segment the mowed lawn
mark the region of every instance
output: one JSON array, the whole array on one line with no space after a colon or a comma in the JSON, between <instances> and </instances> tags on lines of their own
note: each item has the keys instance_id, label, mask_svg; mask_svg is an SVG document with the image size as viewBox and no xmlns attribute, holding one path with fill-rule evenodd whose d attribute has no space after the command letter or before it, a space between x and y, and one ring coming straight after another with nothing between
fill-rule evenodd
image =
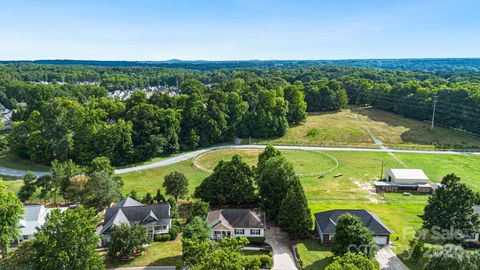
<instances>
[{"instance_id":1,"label":"mowed lawn","mask_svg":"<svg viewBox=\"0 0 480 270\"><path fill-rule=\"evenodd\" d=\"M324 172L335 167L336 165L334 158L321 152L311 151L289 150L282 150L284 155L293 165L297 174L303 175L308 174L317 174L319 175ZM208 152L197 157L195 161L196 165L208 171L213 171L214 168L220 160L229 161L234 154L241 156L244 161L251 166L256 166L258 159L258 155L264 150L258 149L222 149Z\"/></svg>"},{"instance_id":2,"label":"mowed lawn","mask_svg":"<svg viewBox=\"0 0 480 270\"><path fill-rule=\"evenodd\" d=\"M114 260L107 258L105 259L106 269L121 267L157 266L173 266L180 265L181 259L181 236L179 235L176 240L172 241L162 242L152 242L150 246L146 248L145 253L141 256L132 259L124 260Z\"/></svg>"},{"instance_id":3,"label":"mowed lawn","mask_svg":"<svg viewBox=\"0 0 480 270\"><path fill-rule=\"evenodd\" d=\"M365 147L376 147L367 130L369 128L386 146L400 147L443 148L473 148L480 149L480 137L467 134L447 128L435 127L433 131L430 131L430 123L406 118L400 115L371 108L355 107L336 112L314 113L309 114L306 121L299 125L291 127L285 136L269 140L252 140L253 142L260 143L270 142L277 144L324 145L350 146Z\"/></svg>"}]
</instances>

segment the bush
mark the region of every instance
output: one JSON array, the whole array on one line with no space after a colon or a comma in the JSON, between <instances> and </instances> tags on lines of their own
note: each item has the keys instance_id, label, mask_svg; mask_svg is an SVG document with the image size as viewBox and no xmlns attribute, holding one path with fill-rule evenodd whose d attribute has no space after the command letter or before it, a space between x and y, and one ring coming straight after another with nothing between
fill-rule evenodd
<instances>
[{"instance_id":1,"label":"bush","mask_svg":"<svg viewBox=\"0 0 480 270\"><path fill-rule=\"evenodd\" d=\"M250 237L246 238L248 239L250 244L263 244L265 241L265 237Z\"/></svg>"},{"instance_id":2,"label":"bush","mask_svg":"<svg viewBox=\"0 0 480 270\"><path fill-rule=\"evenodd\" d=\"M157 234L154 236L154 240L158 242L158 241L162 242L169 241L171 239L171 235L169 234Z\"/></svg>"},{"instance_id":3,"label":"bush","mask_svg":"<svg viewBox=\"0 0 480 270\"><path fill-rule=\"evenodd\" d=\"M178 235L179 227L175 225L173 225L170 230L168 234L170 235L170 240L174 240L176 239Z\"/></svg>"},{"instance_id":4,"label":"bush","mask_svg":"<svg viewBox=\"0 0 480 270\"><path fill-rule=\"evenodd\" d=\"M315 137L319 135L320 133L318 129L314 128L310 129L307 133L307 137Z\"/></svg>"},{"instance_id":5,"label":"bush","mask_svg":"<svg viewBox=\"0 0 480 270\"><path fill-rule=\"evenodd\" d=\"M259 258L261 265L264 268L269 268L271 267L272 259L270 256L266 255L261 255Z\"/></svg>"}]
</instances>

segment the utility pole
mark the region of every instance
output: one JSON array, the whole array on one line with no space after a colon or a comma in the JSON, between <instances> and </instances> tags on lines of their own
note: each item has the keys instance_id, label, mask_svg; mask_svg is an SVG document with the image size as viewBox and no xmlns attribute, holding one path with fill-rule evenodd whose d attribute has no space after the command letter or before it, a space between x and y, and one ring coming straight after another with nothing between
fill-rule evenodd
<instances>
[{"instance_id":1,"label":"utility pole","mask_svg":"<svg viewBox=\"0 0 480 270\"><path fill-rule=\"evenodd\" d=\"M382 158L381 162L382 161L381 169L380 176L379 180L381 181L383 178L384 165L384 161Z\"/></svg>"},{"instance_id":2,"label":"utility pole","mask_svg":"<svg viewBox=\"0 0 480 270\"><path fill-rule=\"evenodd\" d=\"M433 109L432 118L431 127L431 131L433 131L435 119L436 106L437 102L437 95L436 92L434 96Z\"/></svg>"}]
</instances>

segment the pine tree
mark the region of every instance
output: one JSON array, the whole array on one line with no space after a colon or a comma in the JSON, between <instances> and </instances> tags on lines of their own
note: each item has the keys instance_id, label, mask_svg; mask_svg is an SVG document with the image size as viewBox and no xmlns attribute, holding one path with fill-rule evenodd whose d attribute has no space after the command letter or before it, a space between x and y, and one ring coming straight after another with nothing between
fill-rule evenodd
<instances>
[{"instance_id":1,"label":"pine tree","mask_svg":"<svg viewBox=\"0 0 480 270\"><path fill-rule=\"evenodd\" d=\"M286 196L281 204L278 218L278 222L280 227L289 234L290 238L298 239L307 236L312 227L312 221L311 214L304 192L303 188L298 178L296 178L290 186Z\"/></svg>"}]
</instances>

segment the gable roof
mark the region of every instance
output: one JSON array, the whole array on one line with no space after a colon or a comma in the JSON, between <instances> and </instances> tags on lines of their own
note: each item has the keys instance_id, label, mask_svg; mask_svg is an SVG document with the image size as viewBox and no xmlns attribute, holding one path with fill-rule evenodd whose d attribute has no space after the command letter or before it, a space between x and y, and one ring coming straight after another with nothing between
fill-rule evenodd
<instances>
[{"instance_id":1,"label":"gable roof","mask_svg":"<svg viewBox=\"0 0 480 270\"><path fill-rule=\"evenodd\" d=\"M106 209L103 225L102 229L100 230L100 234L108 234L110 229L113 225L117 226L123 224L131 225L136 224L145 226L166 225L170 225L170 206L167 202L163 204L128 206L123 207L117 206Z\"/></svg>"},{"instance_id":2,"label":"gable roof","mask_svg":"<svg viewBox=\"0 0 480 270\"><path fill-rule=\"evenodd\" d=\"M429 180L428 176L426 175L422 169L389 169L392 173L393 176L397 179L404 179L409 180L413 179L418 180Z\"/></svg>"},{"instance_id":3,"label":"gable roof","mask_svg":"<svg viewBox=\"0 0 480 270\"><path fill-rule=\"evenodd\" d=\"M315 214L315 221L318 227L323 233L328 234L335 234L335 227L337 219L342 215L346 213L359 217L363 224L375 235L389 235L393 232L388 229L384 223L374 214L366 210L332 210L328 211L322 212Z\"/></svg>"},{"instance_id":4,"label":"gable roof","mask_svg":"<svg viewBox=\"0 0 480 270\"><path fill-rule=\"evenodd\" d=\"M220 224L229 229L238 228L266 228L265 213L253 211L249 209L222 209L208 212L207 216L207 220L210 225L214 227Z\"/></svg>"},{"instance_id":5,"label":"gable roof","mask_svg":"<svg viewBox=\"0 0 480 270\"><path fill-rule=\"evenodd\" d=\"M18 227L21 231L20 235L32 235L36 233L38 227L41 227L45 222L47 215L52 211L57 208L46 208L42 205L25 205L24 208L24 213L22 219L19 220ZM58 208L62 212L68 209L64 207L62 208Z\"/></svg>"},{"instance_id":6,"label":"gable roof","mask_svg":"<svg viewBox=\"0 0 480 270\"><path fill-rule=\"evenodd\" d=\"M135 206L139 206L143 205L143 204L129 197L127 197L121 201L116 205L113 207L126 207Z\"/></svg>"}]
</instances>

